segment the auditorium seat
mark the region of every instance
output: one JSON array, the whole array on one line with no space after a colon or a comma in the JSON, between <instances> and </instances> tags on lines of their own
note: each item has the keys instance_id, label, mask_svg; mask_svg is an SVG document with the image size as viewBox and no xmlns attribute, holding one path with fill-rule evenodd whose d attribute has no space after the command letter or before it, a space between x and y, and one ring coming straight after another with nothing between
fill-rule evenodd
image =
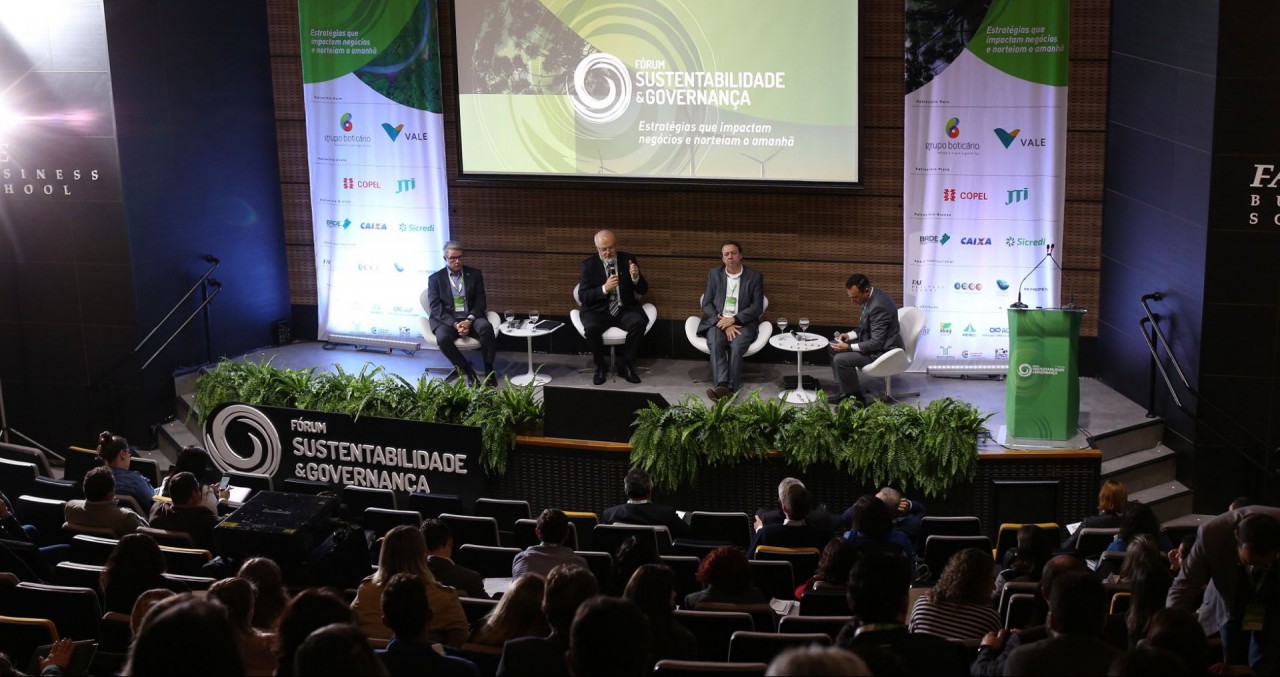
<instances>
[{"instance_id":1,"label":"auditorium seat","mask_svg":"<svg viewBox=\"0 0 1280 677\"><path fill-rule=\"evenodd\" d=\"M404 525L418 527L422 520L420 515L415 511L386 509L377 507L366 507L360 518L360 523L363 528L372 531L376 537L382 537L394 527Z\"/></svg>"},{"instance_id":2,"label":"auditorium seat","mask_svg":"<svg viewBox=\"0 0 1280 677\"><path fill-rule=\"evenodd\" d=\"M476 627L477 623L496 608L498 604L498 600L469 597L460 597L460 601L462 605L468 624L472 627Z\"/></svg>"},{"instance_id":3,"label":"auditorium seat","mask_svg":"<svg viewBox=\"0 0 1280 677\"><path fill-rule=\"evenodd\" d=\"M787 561L761 560L748 560L754 585L769 597L784 600L795 600L794 593L797 585L791 563Z\"/></svg>"},{"instance_id":4,"label":"auditorium seat","mask_svg":"<svg viewBox=\"0 0 1280 677\"><path fill-rule=\"evenodd\" d=\"M982 534L980 519L974 516L924 516L921 521L921 546L926 538L933 535L956 536L978 536Z\"/></svg>"},{"instance_id":5,"label":"auditorium seat","mask_svg":"<svg viewBox=\"0 0 1280 677\"><path fill-rule=\"evenodd\" d=\"M64 466L63 479L81 484L86 473L100 464L100 458L95 450L76 446L69 446L64 457Z\"/></svg>"},{"instance_id":6,"label":"auditorium seat","mask_svg":"<svg viewBox=\"0 0 1280 677\"><path fill-rule=\"evenodd\" d=\"M512 576L512 568L514 557L522 551L517 548L466 544L452 551L454 560L458 565L474 570L485 578L508 578Z\"/></svg>"},{"instance_id":7,"label":"auditorium seat","mask_svg":"<svg viewBox=\"0 0 1280 677\"><path fill-rule=\"evenodd\" d=\"M496 521L491 517L479 517L456 514L444 513L439 515L439 519L447 524L452 535L455 550L466 544L494 546L500 546L499 530Z\"/></svg>"},{"instance_id":8,"label":"auditorium seat","mask_svg":"<svg viewBox=\"0 0 1280 677\"><path fill-rule=\"evenodd\" d=\"M30 488L30 495L45 498L64 501L84 499L82 485L69 481L37 476Z\"/></svg>"},{"instance_id":9,"label":"auditorium seat","mask_svg":"<svg viewBox=\"0 0 1280 677\"><path fill-rule=\"evenodd\" d=\"M358 521L363 515L366 508L378 508L390 510L398 509L394 492L388 489L384 489L349 486L342 486L340 498L348 521Z\"/></svg>"},{"instance_id":10,"label":"auditorium seat","mask_svg":"<svg viewBox=\"0 0 1280 677\"><path fill-rule=\"evenodd\" d=\"M1028 593L1017 593L1010 596L1009 603L1004 616L1004 626L1006 630L1016 630L1025 628L1028 620L1036 605L1036 596Z\"/></svg>"},{"instance_id":11,"label":"auditorium seat","mask_svg":"<svg viewBox=\"0 0 1280 677\"><path fill-rule=\"evenodd\" d=\"M674 619L690 630L697 639L698 660L724 662L728 660L730 642L733 634L739 631L755 631L754 623L750 614L741 612L706 611L677 609L673 614Z\"/></svg>"},{"instance_id":12,"label":"auditorium seat","mask_svg":"<svg viewBox=\"0 0 1280 677\"><path fill-rule=\"evenodd\" d=\"M104 565L117 545L118 539L78 532L73 535L70 541L71 548L69 561L92 565ZM75 531L76 527L64 523L64 529L70 528Z\"/></svg>"},{"instance_id":13,"label":"auditorium seat","mask_svg":"<svg viewBox=\"0 0 1280 677\"><path fill-rule=\"evenodd\" d=\"M777 615L769 603L745 604L740 604L717 602L700 602L697 607L697 611L720 612L738 612L750 614L753 622L753 629L762 632L775 632L777 622Z\"/></svg>"},{"instance_id":14,"label":"auditorium seat","mask_svg":"<svg viewBox=\"0 0 1280 677\"><path fill-rule=\"evenodd\" d=\"M536 519L520 519L515 522L511 536L510 547L523 549L541 542L536 533ZM570 521L570 532L565 544L575 550L586 549L580 536L577 523Z\"/></svg>"},{"instance_id":15,"label":"auditorium seat","mask_svg":"<svg viewBox=\"0 0 1280 677\"><path fill-rule=\"evenodd\" d=\"M0 611L6 615L30 618L47 618L53 622L60 637L67 637L76 640L97 640L99 633L99 624L102 613L98 596L94 589L22 582L12 591L6 601L6 608Z\"/></svg>"},{"instance_id":16,"label":"auditorium seat","mask_svg":"<svg viewBox=\"0 0 1280 677\"><path fill-rule=\"evenodd\" d=\"M670 659L664 659L657 662L652 673L653 677L716 677L720 676L737 677L762 677L766 674L768 665L764 663L734 663L719 661L690 661Z\"/></svg>"},{"instance_id":17,"label":"auditorium seat","mask_svg":"<svg viewBox=\"0 0 1280 677\"><path fill-rule=\"evenodd\" d=\"M161 546L160 550L165 559L167 571L175 574L191 576L199 576L203 568L212 558L211 552L207 550L190 548L180 548L168 546Z\"/></svg>"},{"instance_id":18,"label":"auditorium seat","mask_svg":"<svg viewBox=\"0 0 1280 677\"><path fill-rule=\"evenodd\" d=\"M102 599L101 577L104 567L99 565L91 565L74 562L64 561L57 564L54 568L54 581L60 586L87 588L94 590Z\"/></svg>"},{"instance_id":19,"label":"auditorium seat","mask_svg":"<svg viewBox=\"0 0 1280 677\"><path fill-rule=\"evenodd\" d=\"M43 451L37 448L22 445L0 442L0 459L36 464L39 477L52 478L53 474L48 460Z\"/></svg>"},{"instance_id":20,"label":"auditorium seat","mask_svg":"<svg viewBox=\"0 0 1280 677\"><path fill-rule=\"evenodd\" d=\"M892 377L906 372L913 364L918 339L924 328L926 319L925 314L918 308L906 306L898 309L899 321L904 347L891 349L883 353L871 362L859 369L862 377L884 378L884 400L897 401L892 390ZM899 393L897 397L910 397L919 396L918 392Z\"/></svg>"},{"instance_id":21,"label":"auditorium seat","mask_svg":"<svg viewBox=\"0 0 1280 677\"><path fill-rule=\"evenodd\" d=\"M33 526L36 530L36 536L33 540L41 547L66 542L61 528L64 520L64 508L67 501L37 497L30 495L20 495L14 502L14 510L21 523Z\"/></svg>"},{"instance_id":22,"label":"auditorium seat","mask_svg":"<svg viewBox=\"0 0 1280 677\"><path fill-rule=\"evenodd\" d=\"M577 551L576 554L582 557L587 561L589 569L595 576L601 590L609 589L613 582L613 558L609 553L597 551Z\"/></svg>"},{"instance_id":23,"label":"auditorium seat","mask_svg":"<svg viewBox=\"0 0 1280 677\"><path fill-rule=\"evenodd\" d=\"M610 327L602 334L602 344L610 348L610 363L616 382L616 371L618 364L616 353L616 347L625 344L627 335L626 331L618 327ZM578 285L574 285L572 294L576 307L570 311L570 320L577 332L585 339L585 328L581 318L581 304ZM651 303L643 303L642 308L648 319L644 331L646 336L654 325L658 317L658 312L655 305ZM649 371L648 368L631 365L637 371ZM580 371L586 372L595 371L593 366Z\"/></svg>"},{"instance_id":24,"label":"auditorium seat","mask_svg":"<svg viewBox=\"0 0 1280 677\"><path fill-rule=\"evenodd\" d=\"M465 514L464 504L461 498L455 495L416 492L409 496L409 509L418 512L425 519L435 519L445 513L460 515Z\"/></svg>"},{"instance_id":25,"label":"auditorium seat","mask_svg":"<svg viewBox=\"0 0 1280 677\"><path fill-rule=\"evenodd\" d=\"M15 669L25 670L30 663L37 647L51 644L59 639L57 628L51 620L41 617L22 617L11 615L0 615L0 651L7 655Z\"/></svg>"},{"instance_id":26,"label":"auditorium seat","mask_svg":"<svg viewBox=\"0 0 1280 677\"><path fill-rule=\"evenodd\" d=\"M793 633L824 633L834 641L844 627L853 620L853 616L847 615L815 616L797 615L790 615L779 618L778 632Z\"/></svg>"},{"instance_id":27,"label":"auditorium seat","mask_svg":"<svg viewBox=\"0 0 1280 677\"><path fill-rule=\"evenodd\" d=\"M780 653L793 647L828 646L832 643L831 637L823 633L777 633L753 631L736 631L730 638L729 662L770 662Z\"/></svg>"},{"instance_id":28,"label":"auditorium seat","mask_svg":"<svg viewBox=\"0 0 1280 677\"><path fill-rule=\"evenodd\" d=\"M195 546L189 533L179 531L167 530L150 527L139 527L135 532L151 536L160 546L168 546L182 548L191 548Z\"/></svg>"},{"instance_id":29,"label":"auditorium seat","mask_svg":"<svg viewBox=\"0 0 1280 677\"><path fill-rule=\"evenodd\" d=\"M478 498L473 505L472 514L476 516L486 516L494 518L498 526L501 539L505 541L505 545L515 545L512 541L512 534L517 520L532 518L529 502L522 500L513 500Z\"/></svg>"},{"instance_id":30,"label":"auditorium seat","mask_svg":"<svg viewBox=\"0 0 1280 677\"><path fill-rule=\"evenodd\" d=\"M722 543L701 541L678 538L673 542L672 549L672 554L675 555L696 557L700 560L704 558L711 552L720 547L724 547Z\"/></svg>"},{"instance_id":31,"label":"auditorium seat","mask_svg":"<svg viewBox=\"0 0 1280 677\"><path fill-rule=\"evenodd\" d=\"M836 616L848 614L849 610L846 591L842 589L836 590L808 590L801 596L799 613L803 616Z\"/></svg>"},{"instance_id":32,"label":"auditorium seat","mask_svg":"<svg viewBox=\"0 0 1280 677\"><path fill-rule=\"evenodd\" d=\"M592 532L595 526L600 523L599 515L593 512L575 511L565 511L566 516L574 527L578 543L577 549L590 550L595 549L592 537Z\"/></svg>"},{"instance_id":33,"label":"auditorium seat","mask_svg":"<svg viewBox=\"0 0 1280 677\"><path fill-rule=\"evenodd\" d=\"M34 463L10 460L0 457L0 489L6 496L13 497L29 494L36 478L39 474L38 467Z\"/></svg>"},{"instance_id":34,"label":"auditorium seat","mask_svg":"<svg viewBox=\"0 0 1280 677\"><path fill-rule=\"evenodd\" d=\"M1098 565L1095 571L1100 578L1105 580L1113 574L1119 574L1122 568L1126 553L1122 551L1103 551L1098 559Z\"/></svg>"},{"instance_id":35,"label":"auditorium seat","mask_svg":"<svg viewBox=\"0 0 1280 677\"><path fill-rule=\"evenodd\" d=\"M991 539L985 536L955 536L931 535L925 538L924 556L924 562L932 576L932 580L936 581L941 574L947 562L955 553L968 548L977 548L989 553L992 548Z\"/></svg>"},{"instance_id":36,"label":"auditorium seat","mask_svg":"<svg viewBox=\"0 0 1280 677\"><path fill-rule=\"evenodd\" d=\"M281 491L291 493L295 493L311 495L318 495L326 492L333 493L333 487L327 482L309 480L294 478L288 478L283 481Z\"/></svg>"},{"instance_id":37,"label":"auditorium seat","mask_svg":"<svg viewBox=\"0 0 1280 677\"><path fill-rule=\"evenodd\" d=\"M1128 592L1116 592L1111 595L1109 602L1109 614L1114 615L1121 615L1126 614L1130 606L1132 593Z\"/></svg>"},{"instance_id":38,"label":"auditorium seat","mask_svg":"<svg viewBox=\"0 0 1280 677\"><path fill-rule=\"evenodd\" d=\"M129 470L138 472L146 478L153 488L158 488L160 485L160 477L159 466L156 460L135 456L131 456Z\"/></svg>"},{"instance_id":39,"label":"auditorium seat","mask_svg":"<svg viewBox=\"0 0 1280 677\"><path fill-rule=\"evenodd\" d=\"M246 488L250 490L247 498L250 498L257 493L261 491L274 491L274 484L271 476L229 471L223 474L229 476L231 486Z\"/></svg>"},{"instance_id":40,"label":"auditorium seat","mask_svg":"<svg viewBox=\"0 0 1280 677\"><path fill-rule=\"evenodd\" d=\"M1002 523L998 529L993 555L998 570L1003 568L1002 563L1006 553L1017 546L1017 532L1026 524L1020 523ZM1057 550L1061 539L1059 532L1059 525L1055 522L1033 523L1041 530L1038 535L1050 551Z\"/></svg>"},{"instance_id":41,"label":"auditorium seat","mask_svg":"<svg viewBox=\"0 0 1280 677\"><path fill-rule=\"evenodd\" d=\"M627 537L636 537L637 546L652 554L654 559L659 555L671 553L671 544L669 531L663 526L620 524L599 524L594 527L592 533L592 541L595 548L600 551L615 555Z\"/></svg>"},{"instance_id":42,"label":"auditorium seat","mask_svg":"<svg viewBox=\"0 0 1280 677\"><path fill-rule=\"evenodd\" d=\"M1079 531L1079 536L1077 540L1076 551L1079 556L1086 559L1097 559L1119 533L1119 528L1095 528L1081 527Z\"/></svg>"},{"instance_id":43,"label":"auditorium seat","mask_svg":"<svg viewBox=\"0 0 1280 677\"><path fill-rule=\"evenodd\" d=\"M693 511L689 517L690 530L689 539L731 545L744 549L749 546L752 534L752 525L750 516L741 512L717 512Z\"/></svg>"},{"instance_id":44,"label":"auditorium seat","mask_svg":"<svg viewBox=\"0 0 1280 677\"><path fill-rule=\"evenodd\" d=\"M689 594L702 590L704 586L696 580L696 574L701 563L698 557L678 555L665 555L660 557L660 563L669 567L676 573L676 586L677 600L682 600Z\"/></svg>"},{"instance_id":45,"label":"auditorium seat","mask_svg":"<svg viewBox=\"0 0 1280 677\"><path fill-rule=\"evenodd\" d=\"M210 577L194 575L183 575L170 572L166 572L162 576L167 580L181 583L185 585L192 591L207 591L218 579Z\"/></svg>"},{"instance_id":46,"label":"auditorium seat","mask_svg":"<svg viewBox=\"0 0 1280 677\"><path fill-rule=\"evenodd\" d=\"M132 641L131 619L130 615L118 612L106 612L100 622L100 633L99 650L119 654L127 654Z\"/></svg>"},{"instance_id":47,"label":"auditorium seat","mask_svg":"<svg viewBox=\"0 0 1280 677\"><path fill-rule=\"evenodd\" d=\"M790 548L762 545L757 547L754 558L757 560L789 562L792 567L793 577L802 577L801 580L807 580L817 569L820 558L820 552L815 548Z\"/></svg>"},{"instance_id":48,"label":"auditorium seat","mask_svg":"<svg viewBox=\"0 0 1280 677\"><path fill-rule=\"evenodd\" d=\"M998 615L1001 619L1005 618L1006 614L1012 595L1021 593L1026 594L1039 595L1039 583L1034 581L1015 581L1011 582L1007 582L1001 592L997 608Z\"/></svg>"}]
</instances>

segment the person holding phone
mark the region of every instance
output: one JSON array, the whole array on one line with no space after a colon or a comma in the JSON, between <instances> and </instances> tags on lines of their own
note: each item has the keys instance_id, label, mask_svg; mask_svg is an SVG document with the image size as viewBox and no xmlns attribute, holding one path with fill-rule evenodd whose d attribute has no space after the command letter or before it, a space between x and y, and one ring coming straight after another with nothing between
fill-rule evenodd
<instances>
[{"instance_id":1,"label":"person holding phone","mask_svg":"<svg viewBox=\"0 0 1280 677\"><path fill-rule=\"evenodd\" d=\"M171 502L159 502L150 525L154 528L186 533L191 537L194 546L198 548L213 549L213 531L219 520L216 515L201 503L204 489L192 473L182 472L170 477Z\"/></svg>"},{"instance_id":2,"label":"person holding phone","mask_svg":"<svg viewBox=\"0 0 1280 677\"><path fill-rule=\"evenodd\" d=\"M889 350L904 347L898 317L897 306L885 291L874 288L867 275L856 273L849 277L845 284L848 297L853 304L860 307L859 330L851 333L839 333L830 344L831 363L834 381L838 384L839 394L830 401L835 403L852 396L865 405L866 401L859 384L859 370L869 364Z\"/></svg>"},{"instance_id":3,"label":"person holding phone","mask_svg":"<svg viewBox=\"0 0 1280 677\"><path fill-rule=\"evenodd\" d=\"M637 384L642 382L632 366L648 323L648 318L643 309L641 299L648 290L648 284L640 271L636 256L618 250L614 232L602 229L593 237L597 254L584 260L581 267L578 289L585 339L593 355L595 370L592 383L599 386L605 382L610 367L608 353L603 343L603 334L609 327L618 327L627 332L626 342L615 366L616 372L630 383Z\"/></svg>"},{"instance_id":4,"label":"person holding phone","mask_svg":"<svg viewBox=\"0 0 1280 677\"><path fill-rule=\"evenodd\" d=\"M188 445L181 450L174 465L170 466L169 473L162 482L159 489L159 495L172 498L170 483L174 475L184 472L191 473L200 483L202 488L201 504L217 515L220 499L228 498L230 477L223 474L221 481L217 481L219 471L215 468L207 451L198 445ZM155 517L154 507L150 516Z\"/></svg>"}]
</instances>

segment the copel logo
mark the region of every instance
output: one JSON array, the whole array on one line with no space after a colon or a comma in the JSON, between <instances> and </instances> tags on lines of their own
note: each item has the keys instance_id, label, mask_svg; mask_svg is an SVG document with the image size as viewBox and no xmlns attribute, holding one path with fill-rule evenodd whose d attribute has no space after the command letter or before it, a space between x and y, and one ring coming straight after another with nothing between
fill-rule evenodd
<instances>
[{"instance_id":1,"label":"copel logo","mask_svg":"<svg viewBox=\"0 0 1280 677\"><path fill-rule=\"evenodd\" d=\"M945 188L943 197L944 201L969 201L973 200L980 201L985 201L988 199L985 192L967 191L958 191L953 188Z\"/></svg>"},{"instance_id":2,"label":"copel logo","mask_svg":"<svg viewBox=\"0 0 1280 677\"><path fill-rule=\"evenodd\" d=\"M350 113L344 113L340 118L340 123L341 129L345 132L349 132L353 131L352 117Z\"/></svg>"},{"instance_id":3,"label":"copel logo","mask_svg":"<svg viewBox=\"0 0 1280 677\"><path fill-rule=\"evenodd\" d=\"M380 189L380 183L376 180L370 180L356 179L348 177L342 178L343 188L348 190L355 189Z\"/></svg>"}]
</instances>

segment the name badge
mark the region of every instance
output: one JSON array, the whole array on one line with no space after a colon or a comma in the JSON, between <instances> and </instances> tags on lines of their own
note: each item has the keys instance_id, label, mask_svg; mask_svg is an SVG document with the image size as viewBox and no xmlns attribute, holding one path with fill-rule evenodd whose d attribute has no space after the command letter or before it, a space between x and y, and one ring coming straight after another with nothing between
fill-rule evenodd
<instances>
[{"instance_id":1,"label":"name badge","mask_svg":"<svg viewBox=\"0 0 1280 677\"><path fill-rule=\"evenodd\" d=\"M731 306L736 307L737 301L736 296L727 296L725 300L726 306Z\"/></svg>"},{"instance_id":2,"label":"name badge","mask_svg":"<svg viewBox=\"0 0 1280 677\"><path fill-rule=\"evenodd\" d=\"M466 310L465 299L463 296L455 295L453 298L454 308L455 312L463 312Z\"/></svg>"},{"instance_id":3,"label":"name badge","mask_svg":"<svg viewBox=\"0 0 1280 677\"><path fill-rule=\"evenodd\" d=\"M1264 604L1255 602L1247 605L1244 614L1241 625L1242 631L1255 632L1259 632L1263 630L1265 619L1266 609Z\"/></svg>"}]
</instances>

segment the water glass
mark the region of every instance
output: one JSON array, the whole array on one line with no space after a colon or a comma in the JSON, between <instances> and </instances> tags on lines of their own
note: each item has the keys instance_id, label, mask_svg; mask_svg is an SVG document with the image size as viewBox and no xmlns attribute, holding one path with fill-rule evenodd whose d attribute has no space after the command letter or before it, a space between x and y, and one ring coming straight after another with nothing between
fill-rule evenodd
<instances>
[{"instance_id":1,"label":"water glass","mask_svg":"<svg viewBox=\"0 0 1280 677\"><path fill-rule=\"evenodd\" d=\"M788 325L788 320L784 317L779 317L775 320L779 328L779 332L781 333L785 332Z\"/></svg>"},{"instance_id":2,"label":"water glass","mask_svg":"<svg viewBox=\"0 0 1280 677\"><path fill-rule=\"evenodd\" d=\"M513 322L515 318L515 312L509 309L503 311L503 315L507 325L510 326Z\"/></svg>"},{"instance_id":3,"label":"water glass","mask_svg":"<svg viewBox=\"0 0 1280 677\"><path fill-rule=\"evenodd\" d=\"M801 332L807 332L810 322L809 318L805 317L801 317L798 321L799 329L800 327Z\"/></svg>"},{"instance_id":4,"label":"water glass","mask_svg":"<svg viewBox=\"0 0 1280 677\"><path fill-rule=\"evenodd\" d=\"M535 325L539 322L540 316L540 311L535 309L529 312L529 318L531 325Z\"/></svg>"}]
</instances>

